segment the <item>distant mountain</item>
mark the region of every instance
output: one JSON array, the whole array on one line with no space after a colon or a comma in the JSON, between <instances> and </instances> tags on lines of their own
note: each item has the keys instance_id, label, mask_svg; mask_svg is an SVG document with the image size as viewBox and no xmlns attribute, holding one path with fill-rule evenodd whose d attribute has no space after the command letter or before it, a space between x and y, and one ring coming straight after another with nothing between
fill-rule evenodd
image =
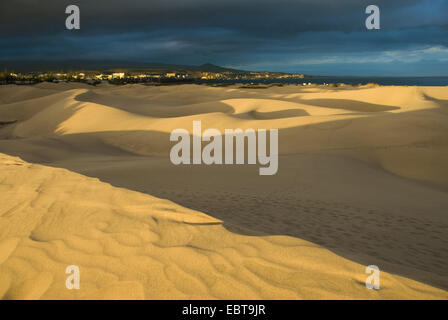
<instances>
[{"instance_id":1,"label":"distant mountain","mask_svg":"<svg viewBox=\"0 0 448 320\"><path fill-rule=\"evenodd\" d=\"M226 68L214 65L210 63L206 63L197 67L198 69L199 70L205 72L248 72L246 71L238 70L234 69Z\"/></svg>"},{"instance_id":2,"label":"distant mountain","mask_svg":"<svg viewBox=\"0 0 448 320\"><path fill-rule=\"evenodd\" d=\"M99 60L49 60L45 61L23 60L0 60L0 71L6 70L17 72L45 72L49 71L56 72L83 71L142 71L173 72L223 72L229 71L233 72L248 73L249 71L231 69L218 66L208 63L198 66L180 65L157 63L150 63L129 61Z\"/></svg>"}]
</instances>

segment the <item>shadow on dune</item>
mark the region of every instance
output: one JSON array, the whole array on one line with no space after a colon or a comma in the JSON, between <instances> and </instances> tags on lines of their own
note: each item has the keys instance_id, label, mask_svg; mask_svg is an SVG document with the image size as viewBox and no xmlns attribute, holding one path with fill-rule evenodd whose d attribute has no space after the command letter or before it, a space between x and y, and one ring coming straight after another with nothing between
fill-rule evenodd
<instances>
[{"instance_id":1,"label":"shadow on dune","mask_svg":"<svg viewBox=\"0 0 448 320\"><path fill-rule=\"evenodd\" d=\"M260 112L256 110L251 111L246 113L235 114L231 115L236 118L246 119L263 120L271 120L287 118L298 117L309 116L308 112L302 109L286 109L288 110L283 110L267 112Z\"/></svg>"},{"instance_id":2,"label":"shadow on dune","mask_svg":"<svg viewBox=\"0 0 448 320\"><path fill-rule=\"evenodd\" d=\"M92 91L88 91L75 97L75 100L83 102L90 102L116 108L126 112L130 112L139 115L151 117L168 118L180 117L218 112L225 113L235 113L234 109L226 104L219 101L215 101L203 103L179 106L173 106L157 105L157 103L150 103L146 100L138 97L114 95L105 95L96 93Z\"/></svg>"},{"instance_id":3,"label":"shadow on dune","mask_svg":"<svg viewBox=\"0 0 448 320\"><path fill-rule=\"evenodd\" d=\"M442 99L437 99L428 95L425 94L423 95L425 99L433 102L437 104L439 107L436 111L441 113L445 115L448 115L448 100Z\"/></svg>"},{"instance_id":4,"label":"shadow on dune","mask_svg":"<svg viewBox=\"0 0 448 320\"><path fill-rule=\"evenodd\" d=\"M353 145L345 143L344 134L337 133L345 128L350 135L352 131L348 127L361 127L361 134L372 135L377 129L371 119L362 118L344 122L333 121L332 130L322 130L318 124L280 130L280 153L291 153L280 157L280 169L277 175L268 177L258 176L258 166L173 166L169 160L169 134L153 131L102 132L84 134L74 134L28 139L0 140L0 152L20 157L26 161L64 168L88 176L97 178L112 185L171 200L183 206L206 213L221 220L230 231L248 235L287 235L310 241L323 246L346 258L364 265L375 264L382 270L402 275L443 288L448 289L446 262L448 258L448 240L446 236L447 225L425 218L425 211L416 217L395 212L395 208L370 207L349 199L359 197L387 203L388 191L399 192L392 200L420 202L414 195L421 194L422 200L434 191L417 183L396 177L378 168L354 160L327 154L333 150L359 149L359 142L355 139ZM393 135L395 119L401 115L383 114L377 116L376 123L389 123ZM375 148L391 142L387 134L382 142L380 138L377 144L365 148ZM448 209L447 202L440 200L439 209ZM367 171L367 177L378 177L376 182L363 180ZM334 140L333 145L327 146L330 138ZM447 192L438 191L442 198ZM413 113L417 119L420 113Z\"/></svg>"},{"instance_id":5,"label":"shadow on dune","mask_svg":"<svg viewBox=\"0 0 448 320\"><path fill-rule=\"evenodd\" d=\"M401 107L387 105L375 104L360 101L356 100L340 99L295 99L294 101L308 105L328 108L343 109L351 111L360 112L381 112L395 110L399 110Z\"/></svg>"}]
</instances>

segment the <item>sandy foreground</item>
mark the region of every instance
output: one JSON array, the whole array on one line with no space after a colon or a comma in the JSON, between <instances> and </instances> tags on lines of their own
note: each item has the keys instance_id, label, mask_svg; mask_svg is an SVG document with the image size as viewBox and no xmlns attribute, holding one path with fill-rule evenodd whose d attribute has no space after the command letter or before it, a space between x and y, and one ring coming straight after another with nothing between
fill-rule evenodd
<instances>
[{"instance_id":1,"label":"sandy foreground","mask_svg":"<svg viewBox=\"0 0 448 320\"><path fill-rule=\"evenodd\" d=\"M131 85L122 86L42 83L34 86L0 86L0 298L10 299L299 299L448 299L448 87L305 87L292 85L259 89L197 85L155 86ZM172 165L169 158L171 131L180 127L192 131L193 120L201 120L203 129L279 129L279 170L275 176L258 176L259 165ZM381 290L367 290L365 267L376 264L381 270ZM67 265L78 265L81 272L81 289L69 290L65 287Z\"/></svg>"}]
</instances>

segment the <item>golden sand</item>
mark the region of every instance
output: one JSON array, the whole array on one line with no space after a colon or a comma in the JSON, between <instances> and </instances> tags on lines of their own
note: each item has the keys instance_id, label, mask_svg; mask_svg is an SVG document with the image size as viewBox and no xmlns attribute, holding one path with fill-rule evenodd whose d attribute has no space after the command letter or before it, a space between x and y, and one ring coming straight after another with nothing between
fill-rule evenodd
<instances>
[{"instance_id":1,"label":"golden sand","mask_svg":"<svg viewBox=\"0 0 448 320\"><path fill-rule=\"evenodd\" d=\"M18 121L0 128L0 296L4 299L203 299L447 299L448 226L448 87L349 87L337 88L289 86L260 89L190 85L150 87L139 85L122 86L42 83L34 86L0 86L0 122ZM274 176L258 176L258 166L174 166L169 161L170 132L177 128L191 128L193 120L201 120L203 128L279 129L279 172ZM367 290L365 268L372 264L381 268L381 290ZM81 289L69 291L65 286L68 265L80 266Z\"/></svg>"}]
</instances>

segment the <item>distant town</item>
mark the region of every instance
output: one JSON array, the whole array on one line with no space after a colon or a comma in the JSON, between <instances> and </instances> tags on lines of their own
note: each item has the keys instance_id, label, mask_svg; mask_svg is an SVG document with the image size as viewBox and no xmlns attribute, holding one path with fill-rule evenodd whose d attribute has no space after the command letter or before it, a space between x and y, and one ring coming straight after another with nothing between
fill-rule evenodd
<instances>
[{"instance_id":1,"label":"distant town","mask_svg":"<svg viewBox=\"0 0 448 320\"><path fill-rule=\"evenodd\" d=\"M0 74L0 84L33 84L41 82L82 82L94 85L102 83L118 84L137 83L159 84L166 83L183 83L213 80L224 80L237 81L241 80L280 79L300 79L305 77L305 74L291 73L269 72L255 72L238 70L225 68L209 64L190 68L190 70L179 70L179 67L174 67L170 70L166 65L162 68L149 68L145 70L119 70L97 71L85 71L87 70L65 72L63 71L17 72L5 70Z\"/></svg>"}]
</instances>

